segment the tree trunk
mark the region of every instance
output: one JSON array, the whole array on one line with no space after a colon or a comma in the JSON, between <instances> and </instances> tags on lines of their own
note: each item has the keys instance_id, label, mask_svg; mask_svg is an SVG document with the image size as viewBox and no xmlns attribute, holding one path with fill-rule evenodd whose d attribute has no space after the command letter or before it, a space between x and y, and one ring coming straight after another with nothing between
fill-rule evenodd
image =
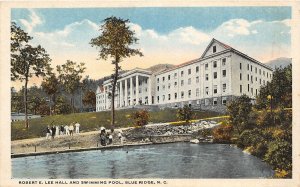
<instances>
[{"instance_id":1,"label":"tree trunk","mask_svg":"<svg viewBox=\"0 0 300 187\"><path fill-rule=\"evenodd\" d=\"M74 102L75 104L74 98L74 92L72 95L71 101L72 99L72 113L75 113L75 107L74 104L75 106Z\"/></svg>"},{"instance_id":2,"label":"tree trunk","mask_svg":"<svg viewBox=\"0 0 300 187\"><path fill-rule=\"evenodd\" d=\"M52 105L51 107L52 103L52 95L50 95L49 102L49 108L50 112L49 110L49 115L52 116Z\"/></svg>"},{"instance_id":3,"label":"tree trunk","mask_svg":"<svg viewBox=\"0 0 300 187\"><path fill-rule=\"evenodd\" d=\"M24 102L25 110L24 108L25 112L24 110L25 116L25 128L27 129L29 128L28 117L27 111L28 113L27 108L28 107L27 104L28 104L27 101L27 91L28 79L26 76L25 80L24 93Z\"/></svg>"},{"instance_id":4,"label":"tree trunk","mask_svg":"<svg viewBox=\"0 0 300 187\"><path fill-rule=\"evenodd\" d=\"M111 104L111 128L113 132L115 125L115 92L118 76L118 72L119 68L118 64L119 62L119 58L116 58L115 61L115 72L113 80L112 91L112 95L111 99L112 97Z\"/></svg>"}]
</instances>

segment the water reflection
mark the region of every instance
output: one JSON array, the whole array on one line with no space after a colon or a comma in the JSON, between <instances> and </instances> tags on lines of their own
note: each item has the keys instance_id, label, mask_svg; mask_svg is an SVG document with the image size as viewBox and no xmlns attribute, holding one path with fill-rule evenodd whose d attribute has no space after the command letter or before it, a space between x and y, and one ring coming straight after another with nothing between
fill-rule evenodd
<instances>
[{"instance_id":1,"label":"water reflection","mask_svg":"<svg viewBox=\"0 0 300 187\"><path fill-rule=\"evenodd\" d=\"M226 145L216 144L203 144L175 143L173 144L167 144L129 147L111 150L102 150L73 153L65 153L32 157L16 158L12 160L13 177L16 178L267 178L272 176L273 172L270 167L260 160L250 155L243 153L240 149Z\"/></svg>"}]
</instances>

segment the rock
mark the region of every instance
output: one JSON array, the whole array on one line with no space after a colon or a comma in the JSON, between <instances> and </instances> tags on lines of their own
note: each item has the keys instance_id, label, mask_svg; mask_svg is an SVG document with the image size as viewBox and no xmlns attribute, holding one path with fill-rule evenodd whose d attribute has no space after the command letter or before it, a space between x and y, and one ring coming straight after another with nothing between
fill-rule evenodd
<instances>
[{"instance_id":1,"label":"rock","mask_svg":"<svg viewBox=\"0 0 300 187\"><path fill-rule=\"evenodd\" d=\"M190 143L198 144L200 141L197 139L192 139L194 140L190 140Z\"/></svg>"},{"instance_id":2,"label":"rock","mask_svg":"<svg viewBox=\"0 0 300 187\"><path fill-rule=\"evenodd\" d=\"M168 135L172 135L173 133L169 131L168 131L165 133L163 134L167 136Z\"/></svg>"}]
</instances>

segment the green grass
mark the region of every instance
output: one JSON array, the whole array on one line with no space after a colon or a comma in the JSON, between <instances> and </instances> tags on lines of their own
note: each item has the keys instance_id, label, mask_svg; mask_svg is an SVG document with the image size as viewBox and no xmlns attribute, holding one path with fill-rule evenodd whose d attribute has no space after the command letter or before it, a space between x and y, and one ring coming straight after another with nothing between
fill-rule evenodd
<instances>
[{"instance_id":1,"label":"green grass","mask_svg":"<svg viewBox=\"0 0 300 187\"><path fill-rule=\"evenodd\" d=\"M27 131L24 127L24 121L13 122L11 126L11 139L14 140L40 137L45 136L45 128L53 122L54 125L64 125L69 124L76 121L81 124L80 129L81 132L93 131L98 130L102 126L110 129L110 111L104 111L106 112L79 113L64 115L47 116L42 118L32 119L29 120L29 128ZM163 110L150 112L150 123L169 122L177 121L175 109L167 109ZM116 112L115 122L116 122L115 128L123 127L127 127L134 126L133 121L130 117L130 115L134 110L120 110ZM215 112L201 111L195 111L195 119L205 118L210 117L219 116L220 114Z\"/></svg>"}]
</instances>

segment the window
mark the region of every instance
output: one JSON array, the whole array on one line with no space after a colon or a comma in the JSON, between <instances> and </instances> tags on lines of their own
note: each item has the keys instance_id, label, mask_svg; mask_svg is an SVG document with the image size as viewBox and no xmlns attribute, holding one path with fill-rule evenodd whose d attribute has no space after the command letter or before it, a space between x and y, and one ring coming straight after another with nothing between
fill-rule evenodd
<instances>
[{"instance_id":1,"label":"window","mask_svg":"<svg viewBox=\"0 0 300 187\"><path fill-rule=\"evenodd\" d=\"M163 83L165 81L165 77L162 77Z\"/></svg>"},{"instance_id":2,"label":"window","mask_svg":"<svg viewBox=\"0 0 300 187\"><path fill-rule=\"evenodd\" d=\"M225 66L226 64L226 58L223 58L222 61L222 66Z\"/></svg>"},{"instance_id":3,"label":"window","mask_svg":"<svg viewBox=\"0 0 300 187\"><path fill-rule=\"evenodd\" d=\"M174 96L175 99L177 99L177 93L175 93Z\"/></svg>"},{"instance_id":4,"label":"window","mask_svg":"<svg viewBox=\"0 0 300 187\"><path fill-rule=\"evenodd\" d=\"M206 87L205 89L206 95L209 95L209 87Z\"/></svg>"},{"instance_id":5,"label":"window","mask_svg":"<svg viewBox=\"0 0 300 187\"><path fill-rule=\"evenodd\" d=\"M157 83L159 83L159 78L157 78Z\"/></svg>"},{"instance_id":6,"label":"window","mask_svg":"<svg viewBox=\"0 0 300 187\"><path fill-rule=\"evenodd\" d=\"M247 76L247 80L249 81L249 73Z\"/></svg>"},{"instance_id":7,"label":"window","mask_svg":"<svg viewBox=\"0 0 300 187\"><path fill-rule=\"evenodd\" d=\"M267 79L268 77L268 71L267 73Z\"/></svg>"},{"instance_id":8,"label":"window","mask_svg":"<svg viewBox=\"0 0 300 187\"><path fill-rule=\"evenodd\" d=\"M165 101L165 95L163 95L163 101Z\"/></svg>"},{"instance_id":9,"label":"window","mask_svg":"<svg viewBox=\"0 0 300 187\"><path fill-rule=\"evenodd\" d=\"M159 96L157 96L157 103L159 103Z\"/></svg>"},{"instance_id":10,"label":"window","mask_svg":"<svg viewBox=\"0 0 300 187\"><path fill-rule=\"evenodd\" d=\"M200 92L198 87L196 90L196 97L199 97L199 94Z\"/></svg>"},{"instance_id":11,"label":"window","mask_svg":"<svg viewBox=\"0 0 300 187\"><path fill-rule=\"evenodd\" d=\"M174 87L178 86L177 85L177 82L174 82Z\"/></svg>"},{"instance_id":12,"label":"window","mask_svg":"<svg viewBox=\"0 0 300 187\"><path fill-rule=\"evenodd\" d=\"M248 92L250 92L250 85L248 83Z\"/></svg>"},{"instance_id":13,"label":"window","mask_svg":"<svg viewBox=\"0 0 300 187\"><path fill-rule=\"evenodd\" d=\"M223 77L226 77L226 70L224 70L222 71Z\"/></svg>"},{"instance_id":14,"label":"window","mask_svg":"<svg viewBox=\"0 0 300 187\"><path fill-rule=\"evenodd\" d=\"M261 69L259 69L259 75L261 75Z\"/></svg>"},{"instance_id":15,"label":"window","mask_svg":"<svg viewBox=\"0 0 300 187\"><path fill-rule=\"evenodd\" d=\"M163 90L165 90L165 85L161 86L163 87Z\"/></svg>"},{"instance_id":16,"label":"window","mask_svg":"<svg viewBox=\"0 0 300 187\"><path fill-rule=\"evenodd\" d=\"M191 90L188 90L188 96L190 99L191 95Z\"/></svg>"},{"instance_id":17,"label":"window","mask_svg":"<svg viewBox=\"0 0 300 187\"><path fill-rule=\"evenodd\" d=\"M208 63L206 63L205 66L205 70L208 70Z\"/></svg>"},{"instance_id":18,"label":"window","mask_svg":"<svg viewBox=\"0 0 300 187\"><path fill-rule=\"evenodd\" d=\"M247 70L249 70L249 64L247 64Z\"/></svg>"},{"instance_id":19,"label":"window","mask_svg":"<svg viewBox=\"0 0 300 187\"><path fill-rule=\"evenodd\" d=\"M265 76L265 71L263 71L263 75Z\"/></svg>"},{"instance_id":20,"label":"window","mask_svg":"<svg viewBox=\"0 0 300 187\"><path fill-rule=\"evenodd\" d=\"M242 73L240 73L240 80L242 80Z\"/></svg>"},{"instance_id":21,"label":"window","mask_svg":"<svg viewBox=\"0 0 300 187\"><path fill-rule=\"evenodd\" d=\"M185 85L184 84L184 80L181 80L181 86Z\"/></svg>"},{"instance_id":22,"label":"window","mask_svg":"<svg viewBox=\"0 0 300 187\"><path fill-rule=\"evenodd\" d=\"M252 71L252 64L251 66L251 73Z\"/></svg>"},{"instance_id":23,"label":"window","mask_svg":"<svg viewBox=\"0 0 300 187\"><path fill-rule=\"evenodd\" d=\"M255 77L255 81L257 82L257 77Z\"/></svg>"},{"instance_id":24,"label":"window","mask_svg":"<svg viewBox=\"0 0 300 187\"><path fill-rule=\"evenodd\" d=\"M223 89L223 92L226 92L226 84L223 84L223 88L222 86Z\"/></svg>"},{"instance_id":25,"label":"window","mask_svg":"<svg viewBox=\"0 0 300 187\"><path fill-rule=\"evenodd\" d=\"M263 85L265 85L265 80L263 80Z\"/></svg>"},{"instance_id":26,"label":"window","mask_svg":"<svg viewBox=\"0 0 300 187\"><path fill-rule=\"evenodd\" d=\"M199 83L199 76L197 76L196 79L196 83Z\"/></svg>"},{"instance_id":27,"label":"window","mask_svg":"<svg viewBox=\"0 0 300 187\"><path fill-rule=\"evenodd\" d=\"M217 77L217 72L214 72L214 79L218 78Z\"/></svg>"},{"instance_id":28,"label":"window","mask_svg":"<svg viewBox=\"0 0 300 187\"><path fill-rule=\"evenodd\" d=\"M184 92L182 90L181 95L182 100L184 97Z\"/></svg>"},{"instance_id":29,"label":"window","mask_svg":"<svg viewBox=\"0 0 300 187\"><path fill-rule=\"evenodd\" d=\"M222 104L225 105L226 105L227 101L227 98L226 97L222 97Z\"/></svg>"},{"instance_id":30,"label":"window","mask_svg":"<svg viewBox=\"0 0 300 187\"><path fill-rule=\"evenodd\" d=\"M208 81L208 74L205 74L205 80Z\"/></svg>"},{"instance_id":31,"label":"window","mask_svg":"<svg viewBox=\"0 0 300 187\"><path fill-rule=\"evenodd\" d=\"M242 70L242 63L240 63L240 70Z\"/></svg>"},{"instance_id":32,"label":"window","mask_svg":"<svg viewBox=\"0 0 300 187\"><path fill-rule=\"evenodd\" d=\"M257 73L257 67L255 67L255 73Z\"/></svg>"},{"instance_id":33,"label":"window","mask_svg":"<svg viewBox=\"0 0 300 187\"><path fill-rule=\"evenodd\" d=\"M199 66L196 66L196 73L200 72L199 71Z\"/></svg>"},{"instance_id":34,"label":"window","mask_svg":"<svg viewBox=\"0 0 300 187\"><path fill-rule=\"evenodd\" d=\"M217 52L216 51L216 46L213 46L213 53Z\"/></svg>"},{"instance_id":35,"label":"window","mask_svg":"<svg viewBox=\"0 0 300 187\"><path fill-rule=\"evenodd\" d=\"M189 78L188 81L188 85L192 84L191 83L191 78Z\"/></svg>"},{"instance_id":36,"label":"window","mask_svg":"<svg viewBox=\"0 0 300 187\"><path fill-rule=\"evenodd\" d=\"M188 73L190 76L191 72L191 69L188 69Z\"/></svg>"},{"instance_id":37,"label":"window","mask_svg":"<svg viewBox=\"0 0 300 187\"><path fill-rule=\"evenodd\" d=\"M170 89L171 85L171 83L168 83L168 89Z\"/></svg>"},{"instance_id":38,"label":"window","mask_svg":"<svg viewBox=\"0 0 300 187\"><path fill-rule=\"evenodd\" d=\"M183 77L184 73L184 71L181 71L181 77Z\"/></svg>"},{"instance_id":39,"label":"window","mask_svg":"<svg viewBox=\"0 0 300 187\"><path fill-rule=\"evenodd\" d=\"M242 85L240 85L240 93L242 93Z\"/></svg>"},{"instance_id":40,"label":"window","mask_svg":"<svg viewBox=\"0 0 300 187\"><path fill-rule=\"evenodd\" d=\"M216 68L217 66L217 61L214 61L213 63L213 67Z\"/></svg>"},{"instance_id":41,"label":"window","mask_svg":"<svg viewBox=\"0 0 300 187\"><path fill-rule=\"evenodd\" d=\"M251 74L251 83L253 83L253 76Z\"/></svg>"},{"instance_id":42,"label":"window","mask_svg":"<svg viewBox=\"0 0 300 187\"><path fill-rule=\"evenodd\" d=\"M214 94L217 94L217 85L214 85Z\"/></svg>"},{"instance_id":43,"label":"window","mask_svg":"<svg viewBox=\"0 0 300 187\"><path fill-rule=\"evenodd\" d=\"M168 100L171 100L171 94L168 94Z\"/></svg>"},{"instance_id":44,"label":"window","mask_svg":"<svg viewBox=\"0 0 300 187\"><path fill-rule=\"evenodd\" d=\"M259 82L261 85L261 78Z\"/></svg>"},{"instance_id":45,"label":"window","mask_svg":"<svg viewBox=\"0 0 300 187\"><path fill-rule=\"evenodd\" d=\"M159 86L157 86L157 91L159 91Z\"/></svg>"},{"instance_id":46,"label":"window","mask_svg":"<svg viewBox=\"0 0 300 187\"><path fill-rule=\"evenodd\" d=\"M253 96L253 88L251 88L251 93Z\"/></svg>"},{"instance_id":47,"label":"window","mask_svg":"<svg viewBox=\"0 0 300 187\"><path fill-rule=\"evenodd\" d=\"M257 88L256 91L256 97L258 93L257 92Z\"/></svg>"},{"instance_id":48,"label":"window","mask_svg":"<svg viewBox=\"0 0 300 187\"><path fill-rule=\"evenodd\" d=\"M168 80L170 80L170 75L168 75Z\"/></svg>"},{"instance_id":49,"label":"window","mask_svg":"<svg viewBox=\"0 0 300 187\"><path fill-rule=\"evenodd\" d=\"M213 98L213 105L217 105L217 98Z\"/></svg>"},{"instance_id":50,"label":"window","mask_svg":"<svg viewBox=\"0 0 300 187\"><path fill-rule=\"evenodd\" d=\"M177 73L174 73L174 79L178 78L177 77Z\"/></svg>"}]
</instances>

